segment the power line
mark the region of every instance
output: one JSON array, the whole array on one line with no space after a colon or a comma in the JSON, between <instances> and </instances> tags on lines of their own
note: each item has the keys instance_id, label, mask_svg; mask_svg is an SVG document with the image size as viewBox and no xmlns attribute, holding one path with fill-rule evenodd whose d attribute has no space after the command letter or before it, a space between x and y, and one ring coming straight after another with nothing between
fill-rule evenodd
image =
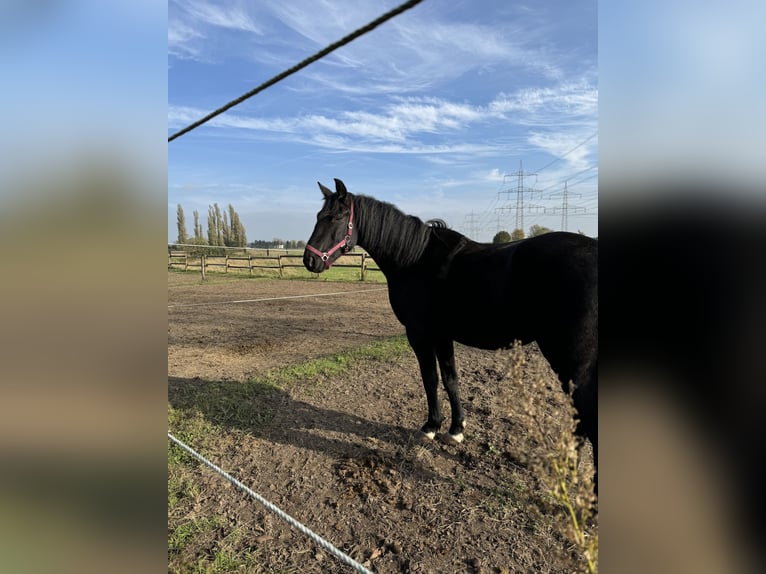
<instances>
[{"instance_id":1,"label":"power line","mask_svg":"<svg viewBox=\"0 0 766 574\"><path fill-rule=\"evenodd\" d=\"M556 158L541 168L536 171L540 172L566 157L571 153L578 149L598 135L598 130L590 136L581 142L561 156Z\"/></svg>"},{"instance_id":2,"label":"power line","mask_svg":"<svg viewBox=\"0 0 766 574\"><path fill-rule=\"evenodd\" d=\"M232 101L217 109L167 138L169 142L196 128L269 87L286 78L296 72L320 59L337 49L347 44L370 31L390 19L418 5L423 0L410 0L384 14L375 20L349 34L340 40L326 47L315 54L309 57Z\"/></svg>"},{"instance_id":3,"label":"power line","mask_svg":"<svg viewBox=\"0 0 766 574\"><path fill-rule=\"evenodd\" d=\"M539 191L542 193L560 184L561 181L570 181L576 177L594 169L598 169L598 164L595 164L576 173L570 176L564 177L566 178L561 178L550 185ZM592 177L598 177L598 174L596 174ZM591 177L586 179L593 179ZM580 181L587 181L584 179Z\"/></svg>"}]
</instances>

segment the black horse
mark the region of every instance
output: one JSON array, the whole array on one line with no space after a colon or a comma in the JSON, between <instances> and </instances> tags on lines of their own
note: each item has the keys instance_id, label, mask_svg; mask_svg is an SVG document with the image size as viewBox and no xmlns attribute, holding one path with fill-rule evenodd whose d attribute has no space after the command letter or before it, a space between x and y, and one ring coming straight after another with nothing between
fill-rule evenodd
<instances>
[{"instance_id":1,"label":"black horse","mask_svg":"<svg viewBox=\"0 0 766 574\"><path fill-rule=\"evenodd\" d=\"M427 438L435 438L443 420L437 395L438 387L437 361L451 407L451 425L445 441L462 442L465 419L459 395L453 341L484 349L503 349L519 339L523 344L535 341L566 389L573 382L573 402L579 417L576 434L591 440L595 461L597 453L598 242L580 234L554 232L502 245L477 243L444 226L441 221L427 222L405 214L393 205L366 196L350 194L341 180L335 179L336 193L318 183L325 199L303 257L306 269L317 274L330 267L334 261L358 243L371 255L387 278L390 303L405 332L418 360L428 403L428 418L421 431Z\"/></svg>"}]
</instances>

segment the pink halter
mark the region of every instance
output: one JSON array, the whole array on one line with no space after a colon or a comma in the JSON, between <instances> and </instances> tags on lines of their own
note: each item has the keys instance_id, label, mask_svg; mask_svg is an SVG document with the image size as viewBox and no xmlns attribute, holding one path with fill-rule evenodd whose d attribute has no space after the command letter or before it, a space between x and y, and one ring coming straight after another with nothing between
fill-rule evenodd
<instances>
[{"instance_id":1,"label":"pink halter","mask_svg":"<svg viewBox=\"0 0 766 574\"><path fill-rule=\"evenodd\" d=\"M338 250L341 249L345 254L350 248L348 244L352 236L353 227L354 205L353 200L351 204L349 218L347 226L347 232L345 236L341 241L326 252L322 252L315 248L307 244L305 249L319 256L325 264L325 268L329 269L331 265L329 262L329 257Z\"/></svg>"}]
</instances>

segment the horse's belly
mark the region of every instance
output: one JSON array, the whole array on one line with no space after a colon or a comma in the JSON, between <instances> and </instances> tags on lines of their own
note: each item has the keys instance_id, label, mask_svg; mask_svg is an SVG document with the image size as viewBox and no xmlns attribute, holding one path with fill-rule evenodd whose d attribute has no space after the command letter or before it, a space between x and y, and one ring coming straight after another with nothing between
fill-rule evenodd
<instances>
[{"instance_id":1,"label":"horse's belly","mask_svg":"<svg viewBox=\"0 0 766 574\"><path fill-rule=\"evenodd\" d=\"M508 347L516 340L520 340L524 343L530 342L530 338L515 325L511 321L497 320L497 317L493 318L486 317L482 319L476 318L454 322L451 329L444 330L452 333L453 340L468 346L484 349L498 349Z\"/></svg>"}]
</instances>

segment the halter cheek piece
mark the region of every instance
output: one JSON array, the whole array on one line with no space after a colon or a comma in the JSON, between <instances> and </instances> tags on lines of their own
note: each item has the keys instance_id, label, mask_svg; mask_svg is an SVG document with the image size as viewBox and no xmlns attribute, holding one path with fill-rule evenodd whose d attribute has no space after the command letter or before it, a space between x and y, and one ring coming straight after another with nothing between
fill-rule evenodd
<instances>
[{"instance_id":1,"label":"halter cheek piece","mask_svg":"<svg viewBox=\"0 0 766 574\"><path fill-rule=\"evenodd\" d=\"M353 229L354 205L352 200L350 208L350 213L347 228L347 232L345 236L341 241L326 252L322 252L315 248L307 244L305 249L319 256L325 264L326 269L330 269L329 257L341 248L342 253L347 253L350 249L348 244L351 240Z\"/></svg>"}]
</instances>

